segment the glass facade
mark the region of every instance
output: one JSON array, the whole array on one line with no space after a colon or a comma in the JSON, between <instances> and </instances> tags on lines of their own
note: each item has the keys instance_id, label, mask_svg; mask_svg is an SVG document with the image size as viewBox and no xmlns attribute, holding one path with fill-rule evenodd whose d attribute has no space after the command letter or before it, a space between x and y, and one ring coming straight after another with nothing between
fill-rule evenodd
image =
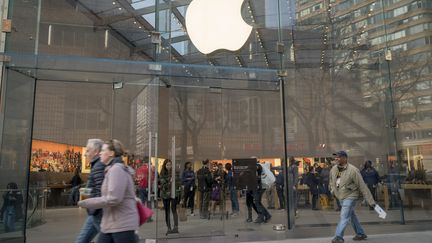
<instances>
[{"instance_id":1,"label":"glass facade","mask_svg":"<svg viewBox=\"0 0 432 243\"><path fill-rule=\"evenodd\" d=\"M288 156L300 161L299 174L302 179L315 163L325 170L332 164L332 152L344 149L349 155L349 162L362 169L368 159L379 173L381 182L375 185L377 201L387 210L390 222L425 221L431 219L432 123L432 35L432 3L426 0L243 0L241 7L241 18L253 29L244 44L235 51L219 50L203 55L197 48L197 40L191 41L192 29L187 30L188 6L200 0L10 0L3 4L2 18L11 20L11 29L3 28L0 133L0 188L3 196L18 191L23 197L21 218L15 217L13 227L0 228L0 239L30 237L26 229L41 223L50 224L44 217L46 207L66 206L70 192L66 182L72 177L75 168L81 168L85 180L88 171L81 159L88 138L120 139L128 149L128 160L131 166L138 160L150 157L153 166L160 166L158 159L169 158L176 162L176 172L180 174L186 161L191 161L196 172L205 158L224 165L233 159L252 158L270 162L275 172L286 175ZM301 179L296 192L290 183L283 193L287 202L286 211L271 209L280 207L276 191L263 197L264 205L270 208L272 224L332 226L338 222L335 201L320 186L319 211L310 210L311 195L306 181ZM285 236L262 232L258 225L243 226L247 211L244 192L237 191L240 202L240 217L232 217L229 195L212 212L210 219L203 220L193 216L180 223L180 237L216 236L238 231L261 235L267 239L278 239ZM148 239L167 238L163 210L156 210L155 220L139 230ZM206 42L234 40L240 36L235 34L216 36L209 31L213 38ZM362 205L365 217L360 220L373 224L380 220ZM224 13L213 12L216 18L224 18ZM9 184L13 182L18 186L11 191ZM295 208L302 217L295 218ZM233 28L234 23L220 29ZM325 184L325 175L320 183Z\"/></svg>"}]
</instances>

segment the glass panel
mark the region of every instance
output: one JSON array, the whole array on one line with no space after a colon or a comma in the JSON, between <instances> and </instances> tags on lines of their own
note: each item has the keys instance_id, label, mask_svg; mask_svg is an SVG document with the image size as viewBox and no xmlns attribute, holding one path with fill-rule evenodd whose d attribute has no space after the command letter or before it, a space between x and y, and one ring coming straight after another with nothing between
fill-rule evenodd
<instances>
[{"instance_id":1,"label":"glass panel","mask_svg":"<svg viewBox=\"0 0 432 243\"><path fill-rule=\"evenodd\" d=\"M30 211L26 214L27 186L29 167L27 161L30 161L30 147L32 124L34 93L35 80L32 78L12 70L6 69L2 85L2 89L1 136L0 184L2 199L2 206L1 210L2 222L2 226L0 229L0 239L4 240L23 239L24 235L27 215L30 217Z\"/></svg>"}]
</instances>

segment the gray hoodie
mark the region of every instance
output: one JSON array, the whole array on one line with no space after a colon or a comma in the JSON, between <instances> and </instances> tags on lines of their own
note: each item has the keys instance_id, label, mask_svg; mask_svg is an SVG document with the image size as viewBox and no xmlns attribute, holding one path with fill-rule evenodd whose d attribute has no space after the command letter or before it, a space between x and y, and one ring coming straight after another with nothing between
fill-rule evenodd
<instances>
[{"instance_id":1,"label":"gray hoodie","mask_svg":"<svg viewBox=\"0 0 432 243\"><path fill-rule=\"evenodd\" d=\"M132 177L133 171L130 167L126 167L123 163L117 163L115 162L106 167L105 172L105 177L101 189L101 197L90 198L79 202L78 206L91 209L103 208L103 215L101 225L101 231L104 233L114 233L135 230L137 230L139 226L139 219L135 197L135 189Z\"/></svg>"}]
</instances>

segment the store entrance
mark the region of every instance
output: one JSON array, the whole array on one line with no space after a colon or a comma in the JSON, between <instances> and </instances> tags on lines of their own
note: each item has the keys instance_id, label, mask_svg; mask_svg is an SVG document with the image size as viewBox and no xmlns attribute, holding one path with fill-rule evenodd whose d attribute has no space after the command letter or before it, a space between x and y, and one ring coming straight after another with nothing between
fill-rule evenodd
<instances>
[{"instance_id":1,"label":"store entrance","mask_svg":"<svg viewBox=\"0 0 432 243\"><path fill-rule=\"evenodd\" d=\"M128 165L138 170L147 160L155 172L155 182L151 182L148 203L154 210L155 214L150 222L141 227L139 233L142 239L156 239L228 235L249 238L258 234L270 238L274 236L272 225L280 224L287 225L288 212L280 207L275 189L271 195L262 195L262 202L269 210L272 217L267 224L249 222L245 190L234 190L239 203L238 212L232 206L231 193L226 184L221 186L218 198L210 194L208 201L208 211L204 215L201 210L203 192L199 189L198 172L203 166L203 161L209 160L209 167L214 179L219 169L225 184L226 164L233 164L233 159L256 158L260 162L269 162L277 174L282 172L283 145L279 134L281 130L279 87L273 73L260 70L239 73L234 69L215 68L210 70L198 66L184 67L157 65L150 63L126 62L112 62L104 60L49 58L39 58L40 68L11 68L8 72L17 72L34 78L35 89L30 177L30 187L44 187L48 193L47 208L55 210L59 207L67 207L73 217L79 215L79 219L73 229L63 233L71 238L77 235L86 216L86 212L71 205L71 189L68 185L76 168L80 168L82 179L86 180L89 169L82 155L88 138L119 139L126 147L129 153L123 158ZM167 177L172 181L176 181L174 188L176 198L166 197L160 182L163 164L169 158L174 171ZM183 175L189 164L195 181L188 191ZM186 194L194 194L185 202ZM165 199L169 199L171 204L168 208ZM54 68L47 68L50 64L55 63ZM258 216L252 213L253 222ZM176 202L176 210L172 206L172 202ZM215 181L211 180L211 191ZM170 215L170 221L166 216L167 211ZM274 201L269 205L266 200Z\"/></svg>"}]
</instances>

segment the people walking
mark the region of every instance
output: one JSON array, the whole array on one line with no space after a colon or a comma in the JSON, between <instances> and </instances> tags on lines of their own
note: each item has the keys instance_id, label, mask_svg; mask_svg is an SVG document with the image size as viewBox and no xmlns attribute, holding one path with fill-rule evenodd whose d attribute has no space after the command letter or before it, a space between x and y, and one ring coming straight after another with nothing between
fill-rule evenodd
<instances>
[{"instance_id":1,"label":"people walking","mask_svg":"<svg viewBox=\"0 0 432 243\"><path fill-rule=\"evenodd\" d=\"M335 153L337 165L332 168L330 172L330 178L329 183L331 191L340 201L341 205L340 219L336 228L335 236L332 241L332 243L344 243L344 230L350 221L356 235L352 240L365 240L367 237L355 213L355 206L361 194L362 194L370 206L375 207L376 203L366 185L358 169L354 166L348 163L348 154L344 151L340 151Z\"/></svg>"},{"instance_id":2,"label":"people walking","mask_svg":"<svg viewBox=\"0 0 432 243\"><path fill-rule=\"evenodd\" d=\"M253 201L255 205L257 210L258 216L254 223L267 223L270 219L272 216L264 206L262 203L262 197L266 189L266 188L263 187L261 178L262 178L264 172L261 164L257 163L257 169L256 173L257 183L257 188L253 195Z\"/></svg>"},{"instance_id":3,"label":"people walking","mask_svg":"<svg viewBox=\"0 0 432 243\"><path fill-rule=\"evenodd\" d=\"M105 168L105 164L102 163L99 156L103 143L102 139L89 139L87 142L85 156L87 161L90 161L91 170L89 175L87 184L87 188L91 190L89 197L92 198L101 196L101 187L104 180L105 174L104 172ZM88 209L87 211L88 215L75 242L77 243L90 243L100 231L100 226L102 218L102 209L101 208L97 209Z\"/></svg>"},{"instance_id":4,"label":"people walking","mask_svg":"<svg viewBox=\"0 0 432 243\"><path fill-rule=\"evenodd\" d=\"M283 171L279 171L278 175L276 175L276 180L275 184L278 197L279 201L279 208L277 209L281 210L285 209L285 203L284 186L284 176L282 172Z\"/></svg>"},{"instance_id":5,"label":"people walking","mask_svg":"<svg viewBox=\"0 0 432 243\"><path fill-rule=\"evenodd\" d=\"M101 196L87 199L78 202L78 206L90 209L97 209L102 208L103 212L101 224L101 230L96 243L121 243L125 242L136 243L135 230L138 230L139 221L135 195L135 188L133 180L134 170L126 166L122 160L124 153L123 144L119 141L114 139L104 143L100 153L100 161L106 165L105 173L105 177L101 187Z\"/></svg>"}]
</instances>

